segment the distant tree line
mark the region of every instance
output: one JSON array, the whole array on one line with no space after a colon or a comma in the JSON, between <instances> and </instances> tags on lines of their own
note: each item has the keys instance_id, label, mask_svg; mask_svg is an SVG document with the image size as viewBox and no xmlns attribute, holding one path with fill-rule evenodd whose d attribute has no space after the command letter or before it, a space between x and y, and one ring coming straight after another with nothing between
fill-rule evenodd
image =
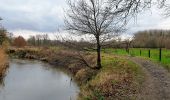
<instances>
[{"instance_id":1,"label":"distant tree line","mask_svg":"<svg viewBox=\"0 0 170 100\"><path fill-rule=\"evenodd\" d=\"M30 36L28 40L27 39L28 45L35 46L50 46L51 45L51 41L48 35L49 34L38 34L40 35Z\"/></svg>"},{"instance_id":2,"label":"distant tree line","mask_svg":"<svg viewBox=\"0 0 170 100\"><path fill-rule=\"evenodd\" d=\"M142 31L135 33L132 41L132 45L133 47L148 48L170 48L170 30L149 30L147 31Z\"/></svg>"},{"instance_id":3,"label":"distant tree line","mask_svg":"<svg viewBox=\"0 0 170 100\"><path fill-rule=\"evenodd\" d=\"M103 50L105 48L125 48L128 52L129 48L166 48L170 49L170 30L146 30L144 31L140 31L135 33L132 37L133 38L128 38L124 39L120 38L113 40L104 42L103 46Z\"/></svg>"},{"instance_id":4,"label":"distant tree line","mask_svg":"<svg viewBox=\"0 0 170 100\"><path fill-rule=\"evenodd\" d=\"M14 38L12 33L7 32L4 28L0 28L0 45L7 44L18 47L31 46L43 46L47 47L52 46L59 46L68 47L72 49L83 50L96 50L95 46L95 42L91 41L81 40L79 41L75 40L71 40L67 39L61 40L55 39L57 40L50 40L49 36L46 34L41 34L33 36L30 36L27 40L22 37L22 36L15 37ZM147 30L145 31L140 31L134 34L133 38L131 39L123 39L119 38L108 41L106 41L103 43L102 44L102 48L125 48L128 52L128 49L133 47L136 48L168 48L169 50L170 46L169 44L170 42L170 30Z\"/></svg>"}]
</instances>

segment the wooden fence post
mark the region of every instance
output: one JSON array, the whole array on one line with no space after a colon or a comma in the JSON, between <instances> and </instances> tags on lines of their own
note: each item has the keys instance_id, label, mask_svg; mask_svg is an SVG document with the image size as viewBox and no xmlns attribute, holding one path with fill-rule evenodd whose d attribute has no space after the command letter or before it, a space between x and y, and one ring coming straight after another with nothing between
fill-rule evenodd
<instances>
[{"instance_id":1,"label":"wooden fence post","mask_svg":"<svg viewBox=\"0 0 170 100\"><path fill-rule=\"evenodd\" d=\"M128 55L130 52L129 47L127 50Z\"/></svg>"},{"instance_id":2,"label":"wooden fence post","mask_svg":"<svg viewBox=\"0 0 170 100\"><path fill-rule=\"evenodd\" d=\"M162 48L160 48L159 51L159 61L163 60L162 59Z\"/></svg>"},{"instance_id":3,"label":"wooden fence post","mask_svg":"<svg viewBox=\"0 0 170 100\"><path fill-rule=\"evenodd\" d=\"M151 53L149 48L148 56L149 54L149 59L151 57Z\"/></svg>"}]
</instances>

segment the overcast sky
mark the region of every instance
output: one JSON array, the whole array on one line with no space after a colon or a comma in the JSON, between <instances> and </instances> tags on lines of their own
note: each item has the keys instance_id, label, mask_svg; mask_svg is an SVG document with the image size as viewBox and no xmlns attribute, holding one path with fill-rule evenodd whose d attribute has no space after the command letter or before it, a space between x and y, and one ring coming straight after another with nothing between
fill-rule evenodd
<instances>
[{"instance_id":1,"label":"overcast sky","mask_svg":"<svg viewBox=\"0 0 170 100\"><path fill-rule=\"evenodd\" d=\"M63 20L64 12L63 10L66 6L65 0L0 0L0 16L4 19L1 23L9 32L13 32L15 35L21 35L27 38L31 35L38 34L42 34L46 33L51 34L55 33L57 31L57 27L59 27L63 25ZM165 18L161 17L161 13L162 14L160 10L152 7L152 11L146 11L145 13L138 15L137 20L135 23L133 18L132 20L131 20L129 25L127 27L129 30L127 32L132 34L133 33L140 30L151 29L170 29L170 18Z\"/></svg>"}]
</instances>

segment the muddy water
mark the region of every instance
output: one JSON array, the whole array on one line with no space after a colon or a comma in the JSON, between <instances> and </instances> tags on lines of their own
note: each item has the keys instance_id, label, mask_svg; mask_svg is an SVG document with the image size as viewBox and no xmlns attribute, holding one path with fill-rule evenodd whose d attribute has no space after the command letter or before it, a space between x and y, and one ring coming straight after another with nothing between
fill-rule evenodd
<instances>
[{"instance_id":1,"label":"muddy water","mask_svg":"<svg viewBox=\"0 0 170 100\"><path fill-rule=\"evenodd\" d=\"M76 97L79 91L79 89L75 82L71 81L71 76L66 73L60 69L58 69L54 68L47 64L40 62L36 61L16 60L11 60L10 63L10 67L6 77L5 78L3 84L1 84L0 89L0 100L76 100Z\"/></svg>"}]
</instances>

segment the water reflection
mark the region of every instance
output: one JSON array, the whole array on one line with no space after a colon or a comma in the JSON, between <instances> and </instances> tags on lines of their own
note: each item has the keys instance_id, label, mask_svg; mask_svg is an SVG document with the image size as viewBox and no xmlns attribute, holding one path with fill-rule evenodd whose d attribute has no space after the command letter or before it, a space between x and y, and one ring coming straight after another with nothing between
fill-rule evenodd
<instances>
[{"instance_id":1,"label":"water reflection","mask_svg":"<svg viewBox=\"0 0 170 100\"><path fill-rule=\"evenodd\" d=\"M4 78L0 78L0 88L3 88L5 86L4 82Z\"/></svg>"},{"instance_id":2,"label":"water reflection","mask_svg":"<svg viewBox=\"0 0 170 100\"><path fill-rule=\"evenodd\" d=\"M4 74L0 76L0 89L4 87L5 85L4 80L8 71L9 67L8 65L5 69L6 70L2 73Z\"/></svg>"},{"instance_id":3,"label":"water reflection","mask_svg":"<svg viewBox=\"0 0 170 100\"><path fill-rule=\"evenodd\" d=\"M10 66L9 71L4 81L3 89L1 86L0 89L0 100L71 100L69 99L74 100L76 99L77 92L78 94L79 89L76 84L73 81L71 82L70 83L71 77L63 71L55 68L55 69L50 66L50 65L35 61L15 60L11 60L10 62Z\"/></svg>"}]
</instances>

